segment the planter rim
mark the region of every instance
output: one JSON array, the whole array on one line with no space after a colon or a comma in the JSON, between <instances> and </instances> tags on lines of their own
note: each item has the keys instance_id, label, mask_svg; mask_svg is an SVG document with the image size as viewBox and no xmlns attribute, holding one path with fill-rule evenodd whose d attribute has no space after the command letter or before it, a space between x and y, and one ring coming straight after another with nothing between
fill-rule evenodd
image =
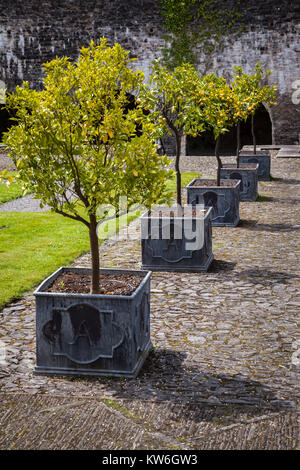
<instances>
[{"instance_id":1,"label":"planter rim","mask_svg":"<svg viewBox=\"0 0 300 470\"><path fill-rule=\"evenodd\" d=\"M48 292L43 291L44 288L48 288L49 284L57 278L61 273L66 272L74 271L75 272L82 271L82 273L89 274L92 272L91 268L79 267L72 267L62 266L49 276L41 282L41 283L32 294L36 297L68 297L74 299L78 299L82 300L85 299L89 300L96 299L119 299L126 300L130 301L134 299L143 288L146 283L151 276L153 271L133 270L112 269L100 268L100 274L136 274L140 275L143 279L139 286L135 290L130 296L122 295L91 294L74 293L70 293Z\"/></svg>"},{"instance_id":2,"label":"planter rim","mask_svg":"<svg viewBox=\"0 0 300 470\"><path fill-rule=\"evenodd\" d=\"M215 184L214 186L213 184L210 186L194 186L194 182L198 180L207 181L215 181L215 179L208 179L194 178L187 186L187 188L192 189L205 188L209 189L212 188L216 189L215 188L229 189L233 189L237 188L240 184L241 181L239 180L229 180L232 182L236 181L236 184L233 186L219 186ZM226 179L221 179L221 181L225 181L228 182L228 180Z\"/></svg>"},{"instance_id":3,"label":"planter rim","mask_svg":"<svg viewBox=\"0 0 300 470\"><path fill-rule=\"evenodd\" d=\"M150 217L149 215L151 211L149 210L148 210L142 214L139 218L141 219L143 218L145 219L150 218L151 220L170 219L170 217L164 216L161 217L157 216L152 216ZM202 212L206 212L203 218L203 220L204 220L209 217L210 217L210 213L212 210L212 208L210 206L209 208L201 210ZM181 217L175 216L171 218L175 220L181 219L188 220L194 220L201 217Z\"/></svg>"},{"instance_id":4,"label":"planter rim","mask_svg":"<svg viewBox=\"0 0 300 470\"><path fill-rule=\"evenodd\" d=\"M225 163L222 168L224 169L249 170L257 170L259 166L259 163L240 163L240 165L238 168L236 163ZM252 167L251 167L247 165L252 165Z\"/></svg>"},{"instance_id":5,"label":"planter rim","mask_svg":"<svg viewBox=\"0 0 300 470\"><path fill-rule=\"evenodd\" d=\"M271 156L270 151L266 150L261 150L254 153L254 151L248 150L244 150L240 152L240 156L253 156L258 157L267 156Z\"/></svg>"}]
</instances>

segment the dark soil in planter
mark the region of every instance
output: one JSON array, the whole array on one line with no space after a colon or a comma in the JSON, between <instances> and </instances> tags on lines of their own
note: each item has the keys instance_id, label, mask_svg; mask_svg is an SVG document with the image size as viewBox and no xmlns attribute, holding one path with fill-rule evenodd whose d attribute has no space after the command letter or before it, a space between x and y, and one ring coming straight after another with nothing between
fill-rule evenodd
<instances>
[{"instance_id":1,"label":"dark soil in planter","mask_svg":"<svg viewBox=\"0 0 300 470\"><path fill-rule=\"evenodd\" d=\"M102 274L100 277L100 294L109 295L121 295L130 296L140 284L142 280L140 276L136 276L132 274L124 274L116 275ZM83 275L71 272L64 272L59 276L47 290L46 292L61 293L69 293L88 294L90 293L91 277L90 275Z\"/></svg>"},{"instance_id":2,"label":"dark soil in planter","mask_svg":"<svg viewBox=\"0 0 300 470\"><path fill-rule=\"evenodd\" d=\"M206 180L196 179L192 185L191 186L199 187L203 187L208 186L206 187L211 187L215 186L218 187L217 182L216 180ZM236 185L237 182L234 180L221 180L220 186L232 187Z\"/></svg>"}]
</instances>

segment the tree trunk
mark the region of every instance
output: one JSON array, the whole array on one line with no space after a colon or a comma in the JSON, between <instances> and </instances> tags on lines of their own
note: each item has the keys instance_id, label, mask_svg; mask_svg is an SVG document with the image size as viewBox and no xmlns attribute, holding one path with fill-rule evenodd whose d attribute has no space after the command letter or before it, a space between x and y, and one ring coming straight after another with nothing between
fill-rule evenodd
<instances>
[{"instance_id":1,"label":"tree trunk","mask_svg":"<svg viewBox=\"0 0 300 470\"><path fill-rule=\"evenodd\" d=\"M236 158L237 168L239 168L240 162L239 155L241 146L240 131L240 121L238 121L237 126L237 143L236 154Z\"/></svg>"},{"instance_id":2,"label":"tree trunk","mask_svg":"<svg viewBox=\"0 0 300 470\"><path fill-rule=\"evenodd\" d=\"M99 243L97 233L97 223L95 215L90 215L90 226L89 231L90 243L92 263L92 279L90 293L93 294L100 294L100 274L99 270L100 266Z\"/></svg>"},{"instance_id":3,"label":"tree trunk","mask_svg":"<svg viewBox=\"0 0 300 470\"><path fill-rule=\"evenodd\" d=\"M219 152L220 142L220 137L219 135L216 141L215 151L215 155L217 159L218 166L217 171L217 186L220 186L221 179L220 174L222 166L222 162L220 158Z\"/></svg>"},{"instance_id":4,"label":"tree trunk","mask_svg":"<svg viewBox=\"0 0 300 470\"><path fill-rule=\"evenodd\" d=\"M166 152L163 142L162 138L160 138L160 141L163 152L163 154L166 154Z\"/></svg>"},{"instance_id":5,"label":"tree trunk","mask_svg":"<svg viewBox=\"0 0 300 470\"><path fill-rule=\"evenodd\" d=\"M253 142L254 150L254 154L256 154L256 138L254 128L254 114L252 114L251 119L251 129Z\"/></svg>"},{"instance_id":6,"label":"tree trunk","mask_svg":"<svg viewBox=\"0 0 300 470\"><path fill-rule=\"evenodd\" d=\"M176 141L176 154L175 167L177 183L177 204L181 206L182 201L181 194L181 176L179 164L181 153L181 138L180 134L176 133L175 135Z\"/></svg>"}]
</instances>

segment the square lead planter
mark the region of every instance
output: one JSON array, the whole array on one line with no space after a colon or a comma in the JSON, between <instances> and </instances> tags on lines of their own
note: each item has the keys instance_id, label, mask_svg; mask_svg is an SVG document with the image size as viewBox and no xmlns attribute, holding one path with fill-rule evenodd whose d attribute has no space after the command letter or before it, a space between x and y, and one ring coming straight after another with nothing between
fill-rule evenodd
<instances>
[{"instance_id":1,"label":"square lead planter","mask_svg":"<svg viewBox=\"0 0 300 470\"><path fill-rule=\"evenodd\" d=\"M240 201L256 201L258 194L258 164L252 164L240 164L238 169L237 164L223 164L223 168L221 170L221 178L226 179L241 180L240 189Z\"/></svg>"},{"instance_id":2,"label":"square lead planter","mask_svg":"<svg viewBox=\"0 0 300 470\"><path fill-rule=\"evenodd\" d=\"M36 331L37 353L35 374L44 374L107 376L121 376L131 378L136 377L146 358L152 346L150 338L150 282L151 272L101 269L99 274L133 274L141 277L141 283L130 296L118 295L71 294L46 292L49 286L64 272L69 272L86 275L91 275L91 269L81 268L62 267L49 277L38 287L34 293L36 300Z\"/></svg>"},{"instance_id":3,"label":"square lead planter","mask_svg":"<svg viewBox=\"0 0 300 470\"><path fill-rule=\"evenodd\" d=\"M221 186L216 186L216 180L202 180L195 178L187 187L187 194L188 204L193 205L201 204L207 208L212 207L212 213L211 218L212 222L212 226L229 226L234 227L238 225L240 219L239 214L239 202L240 180L230 180L225 179L221 180ZM202 181L206 184L201 186Z\"/></svg>"},{"instance_id":4,"label":"square lead planter","mask_svg":"<svg viewBox=\"0 0 300 470\"><path fill-rule=\"evenodd\" d=\"M171 217L164 216L160 217L148 211L141 216L142 248L142 269L149 269L153 271L196 272L206 272L213 260L212 245L211 214L211 209L205 210L198 208L198 216L184 217L177 216ZM188 207L183 207L183 211L187 211Z\"/></svg>"},{"instance_id":5,"label":"square lead planter","mask_svg":"<svg viewBox=\"0 0 300 470\"><path fill-rule=\"evenodd\" d=\"M262 150L257 152L255 155L253 151L240 151L240 164L258 164L258 181L269 181L270 179L271 159L271 155L269 151Z\"/></svg>"}]
</instances>

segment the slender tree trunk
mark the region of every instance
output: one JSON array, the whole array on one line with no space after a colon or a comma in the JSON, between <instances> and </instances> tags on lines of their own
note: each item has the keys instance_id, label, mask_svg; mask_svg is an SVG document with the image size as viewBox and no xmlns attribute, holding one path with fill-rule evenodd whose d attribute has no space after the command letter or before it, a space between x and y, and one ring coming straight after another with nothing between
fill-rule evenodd
<instances>
[{"instance_id":1,"label":"slender tree trunk","mask_svg":"<svg viewBox=\"0 0 300 470\"><path fill-rule=\"evenodd\" d=\"M175 167L177 183L177 204L181 206L182 201L181 194L181 176L179 164L180 160L181 152L181 135L177 133L175 134L176 140L176 154Z\"/></svg>"},{"instance_id":2,"label":"slender tree trunk","mask_svg":"<svg viewBox=\"0 0 300 470\"><path fill-rule=\"evenodd\" d=\"M90 215L90 225L89 232L91 252L92 264L92 279L90 293L93 294L100 294L100 274L99 270L100 266L99 243L97 233L97 223L95 215Z\"/></svg>"},{"instance_id":3,"label":"slender tree trunk","mask_svg":"<svg viewBox=\"0 0 300 470\"><path fill-rule=\"evenodd\" d=\"M241 146L240 131L240 121L238 121L237 126L237 143L236 154L236 158L237 168L239 168L240 162L239 155Z\"/></svg>"},{"instance_id":4,"label":"slender tree trunk","mask_svg":"<svg viewBox=\"0 0 300 470\"><path fill-rule=\"evenodd\" d=\"M166 154L166 152L163 142L162 138L160 138L160 141L162 149L164 154Z\"/></svg>"},{"instance_id":5,"label":"slender tree trunk","mask_svg":"<svg viewBox=\"0 0 300 470\"><path fill-rule=\"evenodd\" d=\"M256 154L256 138L254 128L254 114L252 114L251 117L251 129L253 142L254 150L254 154Z\"/></svg>"},{"instance_id":6,"label":"slender tree trunk","mask_svg":"<svg viewBox=\"0 0 300 470\"><path fill-rule=\"evenodd\" d=\"M222 162L220 158L220 150L219 152L220 144L220 137L219 135L216 141L215 150L215 155L217 159L218 166L217 171L217 186L220 186L221 178L221 174L220 176L222 166Z\"/></svg>"}]
</instances>

